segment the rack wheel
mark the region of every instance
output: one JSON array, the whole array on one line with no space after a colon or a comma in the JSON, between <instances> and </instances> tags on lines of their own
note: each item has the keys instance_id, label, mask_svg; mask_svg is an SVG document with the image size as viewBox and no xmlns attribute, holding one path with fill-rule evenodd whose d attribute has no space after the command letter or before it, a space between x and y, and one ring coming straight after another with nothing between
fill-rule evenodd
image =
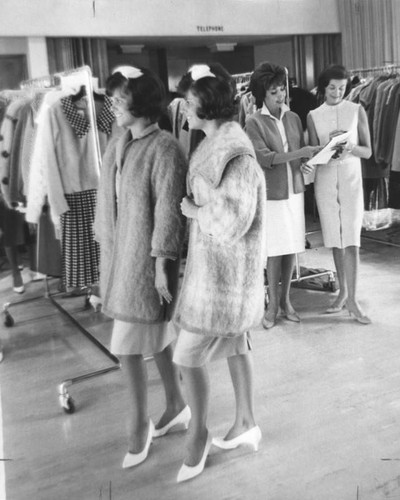
<instances>
[{"instance_id":1,"label":"rack wheel","mask_svg":"<svg viewBox=\"0 0 400 500\"><path fill-rule=\"evenodd\" d=\"M73 414L75 411L75 407L74 400L68 395L60 395L59 398L60 404L65 413L69 414Z\"/></svg>"},{"instance_id":2,"label":"rack wheel","mask_svg":"<svg viewBox=\"0 0 400 500\"><path fill-rule=\"evenodd\" d=\"M14 324L14 319L11 314L7 311L5 311L4 314L5 314L4 325L7 327L12 327Z\"/></svg>"},{"instance_id":3,"label":"rack wheel","mask_svg":"<svg viewBox=\"0 0 400 500\"><path fill-rule=\"evenodd\" d=\"M336 292L338 288L337 287L336 281L330 281L328 286L330 291L332 292Z\"/></svg>"}]
</instances>

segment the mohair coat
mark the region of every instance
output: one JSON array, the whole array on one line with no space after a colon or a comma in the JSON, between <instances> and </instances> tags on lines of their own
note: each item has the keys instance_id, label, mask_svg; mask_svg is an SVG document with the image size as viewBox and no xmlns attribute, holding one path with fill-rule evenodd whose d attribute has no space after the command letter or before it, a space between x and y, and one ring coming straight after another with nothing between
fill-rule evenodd
<instances>
[{"instance_id":1,"label":"mohair coat","mask_svg":"<svg viewBox=\"0 0 400 500\"><path fill-rule=\"evenodd\" d=\"M148 126L140 137L133 139L129 130L120 137L111 141L104 156L99 190L95 224L95 234L100 243L100 285L103 302L103 312L110 317L127 322L159 323L169 318L165 305L160 305L158 294L155 288L155 257L163 257L173 261L169 267L169 290L175 295L178 278L179 255L184 234L185 221L180 209L180 204L186 193L185 184L187 169L185 157L178 143L169 132L161 131L156 124ZM116 204L116 180L117 170L120 175L118 202Z\"/></svg>"},{"instance_id":2,"label":"mohair coat","mask_svg":"<svg viewBox=\"0 0 400 500\"><path fill-rule=\"evenodd\" d=\"M237 122L223 123L214 135L203 139L191 158L188 177L188 190L199 207L196 220L191 218L188 255L184 277L173 320L180 328L210 336L233 337L260 325L264 310L264 286L263 271L266 261L265 243L266 191L264 175L256 160L252 144Z\"/></svg>"}]
</instances>

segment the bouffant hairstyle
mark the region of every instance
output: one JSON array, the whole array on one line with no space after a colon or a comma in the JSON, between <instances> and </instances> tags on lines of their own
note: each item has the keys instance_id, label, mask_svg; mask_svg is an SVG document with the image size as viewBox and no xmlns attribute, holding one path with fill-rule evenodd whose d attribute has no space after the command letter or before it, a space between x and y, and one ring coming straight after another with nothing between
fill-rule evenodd
<instances>
[{"instance_id":1,"label":"bouffant hairstyle","mask_svg":"<svg viewBox=\"0 0 400 500\"><path fill-rule=\"evenodd\" d=\"M347 85L345 94L346 96L351 86L351 82L349 74L343 65L330 65L322 71L318 78L317 87L317 94L322 101L325 95L325 90L328 86L331 80L347 80Z\"/></svg>"},{"instance_id":2,"label":"bouffant hairstyle","mask_svg":"<svg viewBox=\"0 0 400 500\"><path fill-rule=\"evenodd\" d=\"M189 89L199 100L201 105L196 109L197 116L201 119L211 120L216 119L229 120L233 117L235 110L235 102L236 86L234 80L224 67L218 63L209 64L210 71L216 77L208 76L193 81L190 71L184 75L178 85L178 90L185 95Z\"/></svg>"},{"instance_id":3,"label":"bouffant hairstyle","mask_svg":"<svg viewBox=\"0 0 400 500\"><path fill-rule=\"evenodd\" d=\"M272 86L286 86L287 77L285 68L282 66L267 62L263 62L256 67L250 78L249 89L254 97L256 102L256 106L259 110L263 105L267 90Z\"/></svg>"},{"instance_id":4,"label":"bouffant hairstyle","mask_svg":"<svg viewBox=\"0 0 400 500\"><path fill-rule=\"evenodd\" d=\"M127 78L121 73L117 71L110 76L106 82L106 89L107 95L112 96L114 92L118 89L124 94L131 97L132 102L129 109L133 116L138 117L148 117L153 123L157 121L164 110L166 94L164 85L158 76L150 70L143 68L138 68L143 74L136 78Z\"/></svg>"}]
</instances>

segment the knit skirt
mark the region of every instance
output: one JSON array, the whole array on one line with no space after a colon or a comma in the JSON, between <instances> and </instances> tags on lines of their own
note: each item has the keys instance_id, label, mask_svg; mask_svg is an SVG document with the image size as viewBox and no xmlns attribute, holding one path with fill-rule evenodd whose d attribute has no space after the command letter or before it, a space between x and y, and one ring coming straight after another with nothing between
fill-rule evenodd
<instances>
[{"instance_id":1,"label":"knit skirt","mask_svg":"<svg viewBox=\"0 0 400 500\"><path fill-rule=\"evenodd\" d=\"M99 261L100 257L99 244L95 241L94 236L93 227L97 196L97 192L95 189L71 194L64 194L69 206L69 211L60 216L61 230L62 254L62 273L63 283L65 287L80 287L89 286L99 281Z\"/></svg>"}]
</instances>

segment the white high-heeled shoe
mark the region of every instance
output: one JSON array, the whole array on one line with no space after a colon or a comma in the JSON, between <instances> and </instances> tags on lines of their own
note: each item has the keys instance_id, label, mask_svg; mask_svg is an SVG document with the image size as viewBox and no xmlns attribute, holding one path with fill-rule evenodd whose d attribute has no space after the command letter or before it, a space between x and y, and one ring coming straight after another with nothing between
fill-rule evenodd
<instances>
[{"instance_id":1,"label":"white high-heeled shoe","mask_svg":"<svg viewBox=\"0 0 400 500\"><path fill-rule=\"evenodd\" d=\"M189 406L185 406L185 408L169 422L163 427L158 429L154 429L153 436L155 438L163 436L168 432L174 427L177 427L177 431L181 428L187 430L188 428L191 417L191 412ZM178 428L179 425L179 429Z\"/></svg>"},{"instance_id":2,"label":"white high-heeled shoe","mask_svg":"<svg viewBox=\"0 0 400 500\"><path fill-rule=\"evenodd\" d=\"M205 465L206 460L213 441L212 437L209 432L203 454L201 458L199 463L195 466L189 466L185 464L182 465L178 473L177 479L177 483L189 480L199 475L203 472Z\"/></svg>"},{"instance_id":3,"label":"white high-heeled shoe","mask_svg":"<svg viewBox=\"0 0 400 500\"><path fill-rule=\"evenodd\" d=\"M134 454L129 452L125 455L122 465L124 469L136 466L143 462L147 458L154 430L154 424L150 419L149 424L148 433L145 445L143 450L139 453Z\"/></svg>"},{"instance_id":4,"label":"white high-heeled shoe","mask_svg":"<svg viewBox=\"0 0 400 500\"><path fill-rule=\"evenodd\" d=\"M259 426L256 426L241 434L235 438L228 440L221 438L217 437L213 439L213 444L218 447L224 449L232 449L236 448L241 445L245 445L249 446L255 450L253 451L258 451L259 444L261 440L262 435Z\"/></svg>"}]
</instances>

